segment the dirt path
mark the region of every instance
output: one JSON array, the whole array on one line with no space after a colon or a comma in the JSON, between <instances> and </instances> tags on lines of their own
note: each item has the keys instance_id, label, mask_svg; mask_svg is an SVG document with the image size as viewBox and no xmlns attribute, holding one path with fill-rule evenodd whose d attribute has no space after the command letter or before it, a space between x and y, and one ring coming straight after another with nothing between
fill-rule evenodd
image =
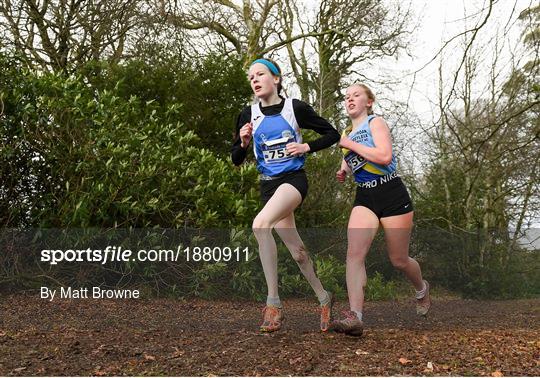
<instances>
[{"instance_id":1,"label":"dirt path","mask_svg":"<svg viewBox=\"0 0 540 378\"><path fill-rule=\"evenodd\" d=\"M255 375L308 375L312 376L401 375L487 375L540 376L540 300L492 301L437 300L428 319L416 318L412 302L386 302L368 303L366 310L366 331L361 339L333 333L321 334L318 330L318 316L315 302L307 300L285 300L285 328L276 334L262 335L257 332L262 304L249 302L222 302L159 300L55 300L51 302L27 295L0 296L0 375ZM345 303L338 303L335 313L344 308Z\"/></svg>"}]
</instances>

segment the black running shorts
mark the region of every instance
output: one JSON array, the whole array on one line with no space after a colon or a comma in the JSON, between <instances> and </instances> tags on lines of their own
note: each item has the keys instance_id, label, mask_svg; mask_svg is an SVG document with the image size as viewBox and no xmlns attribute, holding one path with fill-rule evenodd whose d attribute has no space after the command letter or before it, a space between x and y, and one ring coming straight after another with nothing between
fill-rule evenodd
<instances>
[{"instance_id":1,"label":"black running shorts","mask_svg":"<svg viewBox=\"0 0 540 378\"><path fill-rule=\"evenodd\" d=\"M260 180L260 190L261 200L264 205L272 196L275 192L279 186L286 183L291 185L297 189L300 193L302 198L302 203L305 198L307 194L308 190L308 183L306 174L304 170L302 169L296 171L288 172L278 177L271 180Z\"/></svg>"},{"instance_id":2,"label":"black running shorts","mask_svg":"<svg viewBox=\"0 0 540 378\"><path fill-rule=\"evenodd\" d=\"M408 192L400 177L397 176L386 182L381 182L381 180L377 180L376 185L369 187L357 187L355 199L353 206L364 206L374 212L379 219L381 218L404 214L413 211L413 205Z\"/></svg>"}]
</instances>

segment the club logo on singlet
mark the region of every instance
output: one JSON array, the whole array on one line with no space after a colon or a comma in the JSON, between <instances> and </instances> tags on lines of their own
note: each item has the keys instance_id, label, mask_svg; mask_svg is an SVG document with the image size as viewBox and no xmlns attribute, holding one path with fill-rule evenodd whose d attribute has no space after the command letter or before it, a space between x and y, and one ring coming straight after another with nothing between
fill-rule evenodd
<instances>
[{"instance_id":1,"label":"club logo on singlet","mask_svg":"<svg viewBox=\"0 0 540 378\"><path fill-rule=\"evenodd\" d=\"M289 130L284 130L281 134L281 138L271 140L267 140L266 136L263 134L261 134L262 144L262 151L264 159L267 164L272 164L286 161L295 158L287 152L286 147L287 143L295 142L295 137L293 133Z\"/></svg>"}]
</instances>

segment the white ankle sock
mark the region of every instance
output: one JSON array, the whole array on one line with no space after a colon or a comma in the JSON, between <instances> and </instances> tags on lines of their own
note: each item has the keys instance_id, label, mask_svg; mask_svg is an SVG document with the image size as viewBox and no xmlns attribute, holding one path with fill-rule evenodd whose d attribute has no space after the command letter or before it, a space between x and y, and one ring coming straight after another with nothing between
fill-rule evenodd
<instances>
[{"instance_id":1,"label":"white ankle sock","mask_svg":"<svg viewBox=\"0 0 540 378\"><path fill-rule=\"evenodd\" d=\"M267 305L276 307L281 308L282 306L281 302L279 297L274 298L270 297L267 297L266 305L267 303Z\"/></svg>"},{"instance_id":2,"label":"white ankle sock","mask_svg":"<svg viewBox=\"0 0 540 378\"><path fill-rule=\"evenodd\" d=\"M318 298L319 301L321 306L323 306L329 303L331 299L329 294L328 291L325 291L325 296L321 299L322 298Z\"/></svg>"},{"instance_id":3,"label":"white ankle sock","mask_svg":"<svg viewBox=\"0 0 540 378\"><path fill-rule=\"evenodd\" d=\"M362 321L363 315L362 311L350 310L356 314L358 319Z\"/></svg>"},{"instance_id":4,"label":"white ankle sock","mask_svg":"<svg viewBox=\"0 0 540 378\"><path fill-rule=\"evenodd\" d=\"M424 286L422 290L418 291L416 291L416 299L420 299L424 298L427 292L427 286L425 281L423 281Z\"/></svg>"}]
</instances>

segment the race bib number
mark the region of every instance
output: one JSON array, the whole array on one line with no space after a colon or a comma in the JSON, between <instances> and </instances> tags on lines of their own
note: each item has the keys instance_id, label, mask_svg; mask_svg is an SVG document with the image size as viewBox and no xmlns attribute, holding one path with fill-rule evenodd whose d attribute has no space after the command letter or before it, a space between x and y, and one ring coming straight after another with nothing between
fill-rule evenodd
<instances>
[{"instance_id":1,"label":"race bib number","mask_svg":"<svg viewBox=\"0 0 540 378\"><path fill-rule=\"evenodd\" d=\"M364 158L355 153L351 152L345 158L345 160L352 172L355 173L363 167L367 162Z\"/></svg>"},{"instance_id":2,"label":"race bib number","mask_svg":"<svg viewBox=\"0 0 540 378\"><path fill-rule=\"evenodd\" d=\"M282 162L295 158L287 152L286 147L287 143L294 142L294 139L285 137L279 139L263 142L262 149L263 155L265 162L269 164Z\"/></svg>"}]
</instances>

